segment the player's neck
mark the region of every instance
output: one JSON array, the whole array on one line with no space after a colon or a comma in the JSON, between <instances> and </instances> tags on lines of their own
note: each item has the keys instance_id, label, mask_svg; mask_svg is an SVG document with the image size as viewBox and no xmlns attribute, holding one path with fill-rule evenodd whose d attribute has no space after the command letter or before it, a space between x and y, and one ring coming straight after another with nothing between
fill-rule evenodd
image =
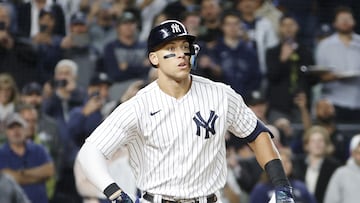
<instances>
[{"instance_id":1,"label":"player's neck","mask_svg":"<svg viewBox=\"0 0 360 203\"><path fill-rule=\"evenodd\" d=\"M186 94L189 90L191 86L191 76L189 75L190 76L186 79L180 80L179 81L165 77L159 77L157 81L158 84L160 89L165 93L170 96L175 98L176 99L180 99L184 96L186 95Z\"/></svg>"}]
</instances>

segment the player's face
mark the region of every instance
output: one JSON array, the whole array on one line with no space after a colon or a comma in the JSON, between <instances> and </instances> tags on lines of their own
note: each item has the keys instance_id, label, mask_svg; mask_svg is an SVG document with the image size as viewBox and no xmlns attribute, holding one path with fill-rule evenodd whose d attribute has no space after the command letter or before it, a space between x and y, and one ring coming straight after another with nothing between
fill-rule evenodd
<instances>
[{"instance_id":1,"label":"player's face","mask_svg":"<svg viewBox=\"0 0 360 203\"><path fill-rule=\"evenodd\" d=\"M159 77L164 76L176 80L182 80L188 77L191 69L190 60L190 56L186 55L190 53L190 45L188 41L184 39L179 39L171 41L155 52L150 53L149 57L151 62L155 65L157 65L159 73Z\"/></svg>"}]
</instances>

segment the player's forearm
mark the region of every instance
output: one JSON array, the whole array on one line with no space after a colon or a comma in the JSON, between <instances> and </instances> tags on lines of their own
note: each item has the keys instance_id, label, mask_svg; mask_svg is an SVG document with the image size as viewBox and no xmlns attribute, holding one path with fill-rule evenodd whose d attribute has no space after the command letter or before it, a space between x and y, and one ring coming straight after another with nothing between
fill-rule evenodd
<instances>
[{"instance_id":1,"label":"player's forearm","mask_svg":"<svg viewBox=\"0 0 360 203\"><path fill-rule=\"evenodd\" d=\"M106 163L106 158L101 152L94 144L89 142L85 142L85 143L80 150L77 158L80 164L84 171L85 176L101 191L103 191L110 185L115 182L113 178L111 177Z\"/></svg>"},{"instance_id":2,"label":"player's forearm","mask_svg":"<svg viewBox=\"0 0 360 203\"><path fill-rule=\"evenodd\" d=\"M270 137L269 133L265 132L262 132L253 142L249 143L249 145L255 154L257 160L260 166L264 169L265 164L274 159L279 159L279 155L277 150Z\"/></svg>"},{"instance_id":3,"label":"player's forearm","mask_svg":"<svg viewBox=\"0 0 360 203\"><path fill-rule=\"evenodd\" d=\"M290 186L288 179L285 174L282 164L280 160L280 156L268 133L266 132L262 132L251 144L250 142L250 147L252 148L255 153L257 159L262 168L264 169L269 177L269 178L274 186L279 187Z\"/></svg>"}]
</instances>

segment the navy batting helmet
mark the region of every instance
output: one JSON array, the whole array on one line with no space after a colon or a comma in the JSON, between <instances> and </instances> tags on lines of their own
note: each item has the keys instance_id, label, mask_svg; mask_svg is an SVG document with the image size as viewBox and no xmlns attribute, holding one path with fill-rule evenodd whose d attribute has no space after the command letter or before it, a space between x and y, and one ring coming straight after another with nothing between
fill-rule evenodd
<instances>
[{"instance_id":1,"label":"navy batting helmet","mask_svg":"<svg viewBox=\"0 0 360 203\"><path fill-rule=\"evenodd\" d=\"M163 22L159 25L153 28L150 33L148 38L147 45L148 53L155 51L167 42L177 38L183 37L188 40L192 46L195 40L195 36L189 35L184 25L180 22L176 20L168 20ZM191 55L194 55L195 53L191 45Z\"/></svg>"}]
</instances>

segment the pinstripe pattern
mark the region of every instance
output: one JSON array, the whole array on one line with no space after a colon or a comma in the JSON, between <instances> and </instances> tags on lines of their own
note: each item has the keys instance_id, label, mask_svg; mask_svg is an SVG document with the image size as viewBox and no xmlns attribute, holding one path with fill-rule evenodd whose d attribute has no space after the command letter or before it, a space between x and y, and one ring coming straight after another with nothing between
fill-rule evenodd
<instances>
[{"instance_id":1,"label":"pinstripe pattern","mask_svg":"<svg viewBox=\"0 0 360 203\"><path fill-rule=\"evenodd\" d=\"M130 163L134 170L138 186L141 190L156 194L168 195L183 198L190 198L204 196L216 192L225 185L227 171L225 153L225 131L229 130L239 137L246 137L255 129L257 118L245 105L241 97L227 86L221 83L216 83L202 77L192 76L193 80L190 90L182 99L176 99L169 96L160 90L155 81L143 89L134 97L117 108L93 133L87 140L96 144L101 151L108 157L121 145L126 145L130 153ZM197 126L193 118L198 111L204 119L208 121L212 109L218 117L214 123L215 134L210 134L209 139L205 139L205 128L201 128L200 136L196 135ZM149 115L152 112L158 112L153 115Z\"/></svg>"}]
</instances>

